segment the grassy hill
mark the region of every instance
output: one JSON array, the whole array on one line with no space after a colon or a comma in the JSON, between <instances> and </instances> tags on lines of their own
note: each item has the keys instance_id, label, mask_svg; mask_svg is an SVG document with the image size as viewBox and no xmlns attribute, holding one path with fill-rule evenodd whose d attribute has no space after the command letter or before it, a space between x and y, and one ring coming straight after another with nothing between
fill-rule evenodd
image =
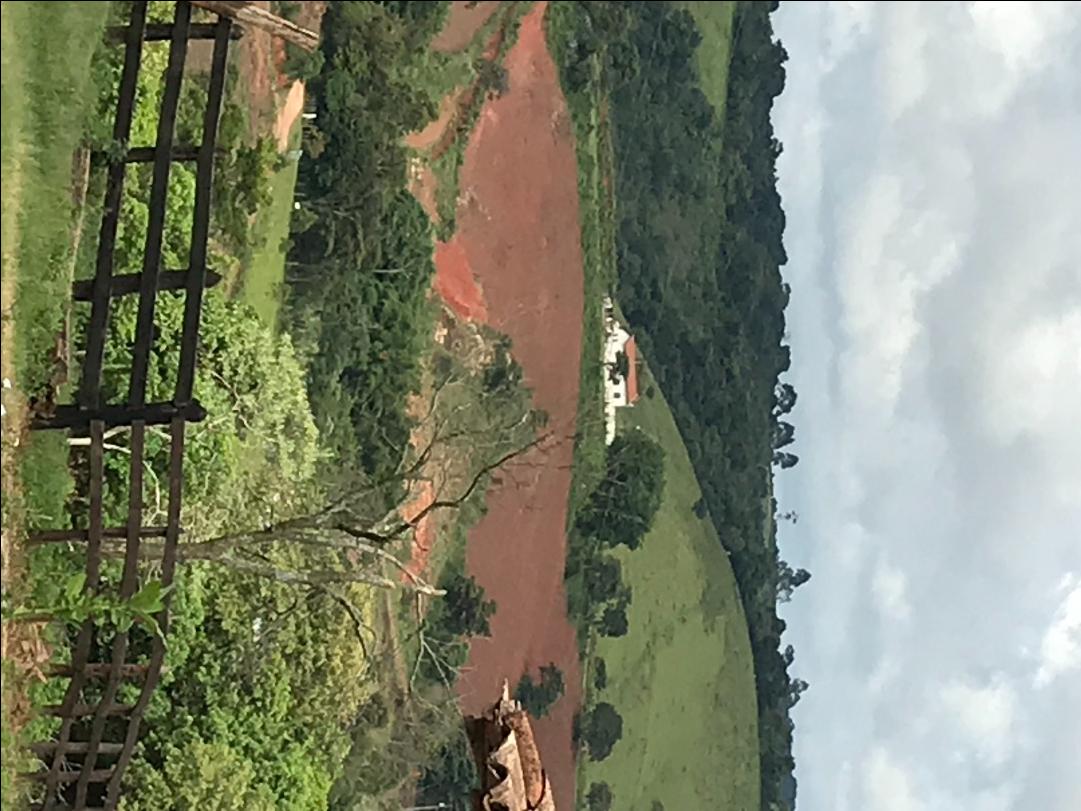
<instances>
[{"instance_id":1,"label":"grassy hill","mask_svg":"<svg viewBox=\"0 0 1081 811\"><path fill-rule=\"evenodd\" d=\"M735 2L689 0L678 4L691 13L702 36L702 40L695 52L702 90L719 115L724 116L728 90L728 80Z\"/></svg>"},{"instance_id":2,"label":"grassy hill","mask_svg":"<svg viewBox=\"0 0 1081 811\"><path fill-rule=\"evenodd\" d=\"M658 800L668 809L721 808L743 811L759 808L759 765L754 674L747 627L731 566L710 522L696 517L692 509L701 494L685 448L665 400L647 372L642 385L654 389L654 397L645 397L625 416L624 431L638 427L660 442L666 453L666 485L664 499L653 528L637 551L620 550L625 582L633 589L628 635L621 638L598 638L593 654L606 660L607 688L593 691L592 700L612 702L623 716L625 733L609 757L599 763L583 758L581 788L586 791L592 782L607 782L613 791L613 810L648 809Z\"/></svg>"}]
</instances>

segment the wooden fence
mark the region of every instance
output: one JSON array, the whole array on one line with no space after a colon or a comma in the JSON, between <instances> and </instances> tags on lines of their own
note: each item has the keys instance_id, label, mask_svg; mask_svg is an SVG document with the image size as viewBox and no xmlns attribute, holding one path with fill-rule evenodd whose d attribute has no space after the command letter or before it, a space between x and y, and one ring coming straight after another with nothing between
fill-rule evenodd
<instances>
[{"instance_id":1,"label":"wooden fence","mask_svg":"<svg viewBox=\"0 0 1081 811\"><path fill-rule=\"evenodd\" d=\"M113 134L114 143L128 145L144 41L168 41L169 53L155 144L130 146L122 156L106 155L107 173L94 279L75 283L72 298L91 304L85 351L75 404L58 406L52 414L34 419L33 430L64 429L89 439L85 494L89 508L86 528L32 532L30 543L70 542L85 545L86 589L127 600L140 586L140 542L145 538L164 538L159 576L164 586L173 583L180 533L185 424L206 414L193 395L196 359L204 289L218 278L207 270L212 181L218 124L223 102L228 48L236 30L227 16L210 23L193 23L191 3L177 2L172 24L147 23L147 2L134 2L129 24L109 31L111 42L122 43L124 55ZM152 635L148 655L135 656L129 632L105 632L89 619L78 629L69 664L50 673L69 680L62 703L43 710L61 720L55 739L32 744L42 768L26 776L44 784L44 798L36 809L116 808L123 775L134 753L147 707L161 676L165 650L163 637ZM128 275L114 275L114 255L127 165L141 162L153 164L142 271ZM155 304L160 290L180 291L184 297L183 326L177 380L171 401L147 402L147 380L155 334ZM189 266L182 269L162 269L162 248L171 165L177 161L194 161L196 182ZM103 366L112 299L138 295L137 319L127 397L121 404L103 401ZM173 143L189 40L213 40L213 54L200 144ZM103 526L104 444L107 427L130 426L129 498L126 523L118 528ZM148 425L168 425L169 443L167 518L164 526L143 526L144 441ZM118 584L103 583L102 564L108 541L123 546L123 565ZM163 610L156 618L163 634L169 632L168 595ZM124 683L136 686L134 703L119 703Z\"/></svg>"}]
</instances>

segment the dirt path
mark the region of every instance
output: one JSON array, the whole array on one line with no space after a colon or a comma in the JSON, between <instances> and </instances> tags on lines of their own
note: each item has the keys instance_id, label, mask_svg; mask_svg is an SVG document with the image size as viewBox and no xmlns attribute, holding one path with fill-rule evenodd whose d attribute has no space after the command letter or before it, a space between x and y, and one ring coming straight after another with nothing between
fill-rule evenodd
<instances>
[{"instance_id":1,"label":"dirt path","mask_svg":"<svg viewBox=\"0 0 1081 811\"><path fill-rule=\"evenodd\" d=\"M288 151L290 144L290 136L294 125L298 118L303 113L305 98L305 91L304 84L299 81L293 81L282 105L279 109L275 120L274 133L278 151L283 154Z\"/></svg>"},{"instance_id":2,"label":"dirt path","mask_svg":"<svg viewBox=\"0 0 1081 811\"><path fill-rule=\"evenodd\" d=\"M464 712L482 711L507 678L514 684L522 674L554 661L563 672L568 692L537 725L537 740L561 810L574 808L575 768L571 739L573 716L580 702L580 671L574 630L567 619L563 580L566 545L565 526L575 427L583 305L583 281L575 154L557 74L544 39L543 18L546 3L539 3L522 21L518 37L506 60L510 91L485 105L468 145L460 179L463 195L457 218L459 230L452 242L437 249L437 288L462 316L486 320L512 338L514 355L522 365L537 406L549 414L549 428L560 440L514 465L488 494L488 512L470 534L466 565L498 605L490 638L475 640L459 688Z\"/></svg>"}]
</instances>

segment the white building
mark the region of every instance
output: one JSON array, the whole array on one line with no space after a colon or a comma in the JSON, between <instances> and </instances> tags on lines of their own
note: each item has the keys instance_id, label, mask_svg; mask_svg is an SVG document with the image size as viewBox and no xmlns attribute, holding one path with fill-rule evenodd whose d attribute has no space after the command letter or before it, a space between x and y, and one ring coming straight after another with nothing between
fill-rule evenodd
<instances>
[{"instance_id":1,"label":"white building","mask_svg":"<svg viewBox=\"0 0 1081 811\"><path fill-rule=\"evenodd\" d=\"M614 440L616 433L616 409L632 406L638 397L637 368L637 356L635 339L618 320L611 299L606 296L604 303L605 336L604 357L605 372L604 387L604 400L606 443L611 444ZM627 373L624 375L616 371L617 362L621 353L627 358Z\"/></svg>"}]
</instances>

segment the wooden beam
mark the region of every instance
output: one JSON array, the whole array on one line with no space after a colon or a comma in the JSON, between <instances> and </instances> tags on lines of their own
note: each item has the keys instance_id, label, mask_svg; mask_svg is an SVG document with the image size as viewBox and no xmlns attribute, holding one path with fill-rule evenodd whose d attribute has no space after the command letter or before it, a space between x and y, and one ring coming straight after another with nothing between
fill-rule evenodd
<instances>
[{"instance_id":1,"label":"wooden beam","mask_svg":"<svg viewBox=\"0 0 1081 811\"><path fill-rule=\"evenodd\" d=\"M35 418L31 422L31 430L82 429L96 420L109 427L129 425L140 419L148 425L167 424L178 418L188 422L199 422L206 417L206 410L196 401L190 400L179 405L173 402L155 402L137 406L127 405L108 405L93 409L86 409L72 405L58 405L52 416ZM90 448L92 464L96 454L101 455L100 433L97 442L92 442ZM92 474L91 485L95 482Z\"/></svg>"},{"instance_id":2,"label":"wooden beam","mask_svg":"<svg viewBox=\"0 0 1081 811\"><path fill-rule=\"evenodd\" d=\"M116 276L111 277L110 296L115 297L130 295L138 293L140 284L141 274L136 273ZM188 269L181 270L168 270L159 274L157 287L158 291L186 289ZM78 301L91 301L93 293L93 280L80 280L73 283L73 300ZM221 280L221 276L215 272L210 271L205 275L205 287L215 287Z\"/></svg>"},{"instance_id":3,"label":"wooden beam","mask_svg":"<svg viewBox=\"0 0 1081 811\"><path fill-rule=\"evenodd\" d=\"M231 19L243 25L262 30L279 37L309 52L316 50L319 44L319 37L318 33L297 25L283 18L244 0L192 0L192 5Z\"/></svg>"}]
</instances>

